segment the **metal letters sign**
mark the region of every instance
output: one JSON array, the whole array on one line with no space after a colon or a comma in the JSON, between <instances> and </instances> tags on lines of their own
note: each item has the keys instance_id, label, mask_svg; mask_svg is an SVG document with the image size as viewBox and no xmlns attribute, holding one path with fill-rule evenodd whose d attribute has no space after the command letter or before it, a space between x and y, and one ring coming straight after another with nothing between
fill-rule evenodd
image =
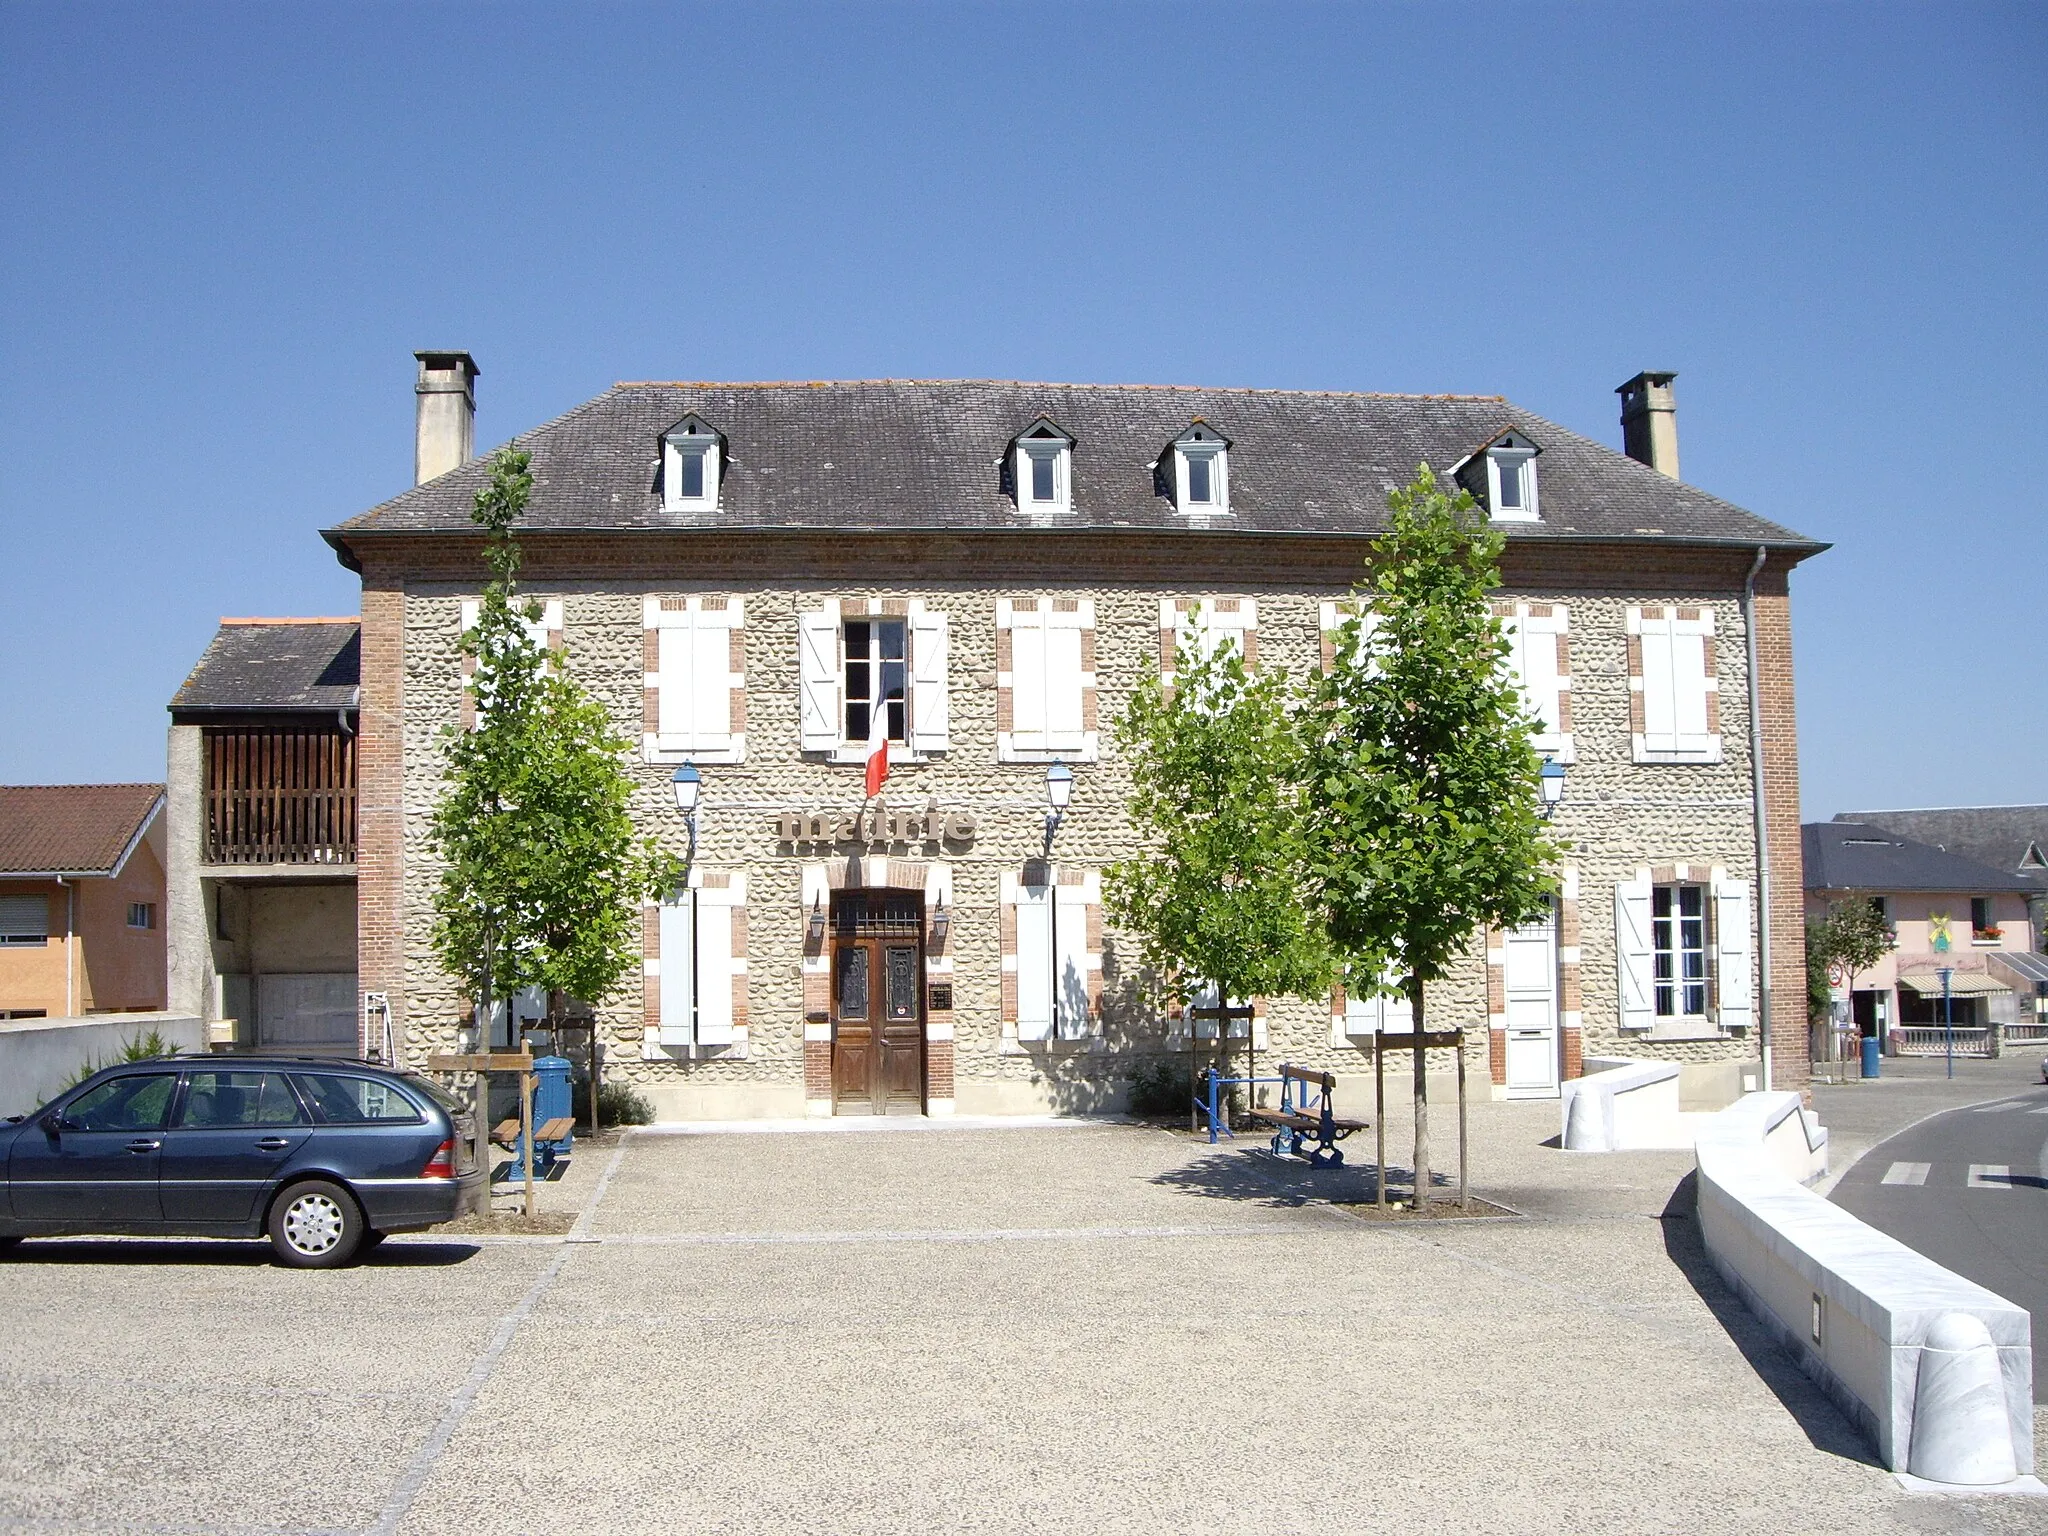
<instances>
[{"instance_id":1,"label":"metal letters sign","mask_svg":"<svg viewBox=\"0 0 2048 1536\"><path fill-rule=\"evenodd\" d=\"M774 821L778 843L793 845L810 844L876 846L968 842L974 838L978 824L972 813L942 812L933 804L921 811L892 809L878 802L872 806L844 812L830 811L811 812L787 811L777 814Z\"/></svg>"}]
</instances>

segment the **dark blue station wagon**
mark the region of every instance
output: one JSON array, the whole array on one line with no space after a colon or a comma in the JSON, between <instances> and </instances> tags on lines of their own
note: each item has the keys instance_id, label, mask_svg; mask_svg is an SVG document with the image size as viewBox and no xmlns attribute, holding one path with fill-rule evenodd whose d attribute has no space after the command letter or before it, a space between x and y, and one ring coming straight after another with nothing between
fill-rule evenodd
<instances>
[{"instance_id":1,"label":"dark blue station wagon","mask_svg":"<svg viewBox=\"0 0 2048 1536\"><path fill-rule=\"evenodd\" d=\"M27 1118L0 1128L0 1248L34 1236L97 1234L268 1237L281 1261L296 1268L345 1265L391 1232L421 1229L454 1218L486 1177L475 1164L470 1112L442 1088L417 1075L331 1058L217 1056L127 1063L97 1073Z\"/></svg>"}]
</instances>

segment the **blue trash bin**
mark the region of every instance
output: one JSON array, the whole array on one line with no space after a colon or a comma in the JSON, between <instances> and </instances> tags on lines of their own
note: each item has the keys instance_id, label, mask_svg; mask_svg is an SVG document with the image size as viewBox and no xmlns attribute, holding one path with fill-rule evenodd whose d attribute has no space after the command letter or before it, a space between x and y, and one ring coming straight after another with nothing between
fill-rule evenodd
<instances>
[{"instance_id":1,"label":"blue trash bin","mask_svg":"<svg viewBox=\"0 0 2048 1536\"><path fill-rule=\"evenodd\" d=\"M535 1080L532 1120L536 1128L551 1119L565 1117L573 1118L571 1074L572 1064L567 1058L556 1056L537 1057L533 1064ZM558 1156L569 1153L573 1147L573 1132L553 1140L536 1140L534 1164L536 1174L545 1174ZM515 1163L523 1163L523 1148L515 1148Z\"/></svg>"},{"instance_id":2,"label":"blue trash bin","mask_svg":"<svg viewBox=\"0 0 2048 1536\"><path fill-rule=\"evenodd\" d=\"M1866 1079L1876 1079L1880 1077L1880 1041L1876 1035L1862 1037L1860 1044L1861 1054L1861 1076Z\"/></svg>"}]
</instances>

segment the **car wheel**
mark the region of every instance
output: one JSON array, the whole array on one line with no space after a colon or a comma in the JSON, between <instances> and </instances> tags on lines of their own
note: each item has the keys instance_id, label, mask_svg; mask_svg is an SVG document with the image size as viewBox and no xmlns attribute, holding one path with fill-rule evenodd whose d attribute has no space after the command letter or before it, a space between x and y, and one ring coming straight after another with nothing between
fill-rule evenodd
<instances>
[{"instance_id":1,"label":"car wheel","mask_svg":"<svg viewBox=\"0 0 2048 1536\"><path fill-rule=\"evenodd\" d=\"M364 1239L365 1227L361 1211L345 1188L327 1181L309 1181L289 1186L272 1205L267 1231L278 1258L289 1267L332 1268L346 1264L356 1255Z\"/></svg>"}]
</instances>

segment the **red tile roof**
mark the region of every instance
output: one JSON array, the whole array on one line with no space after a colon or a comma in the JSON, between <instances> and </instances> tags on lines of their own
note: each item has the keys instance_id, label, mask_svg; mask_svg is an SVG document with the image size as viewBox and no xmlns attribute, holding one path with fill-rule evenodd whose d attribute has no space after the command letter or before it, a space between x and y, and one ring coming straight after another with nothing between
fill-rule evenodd
<instances>
[{"instance_id":1,"label":"red tile roof","mask_svg":"<svg viewBox=\"0 0 2048 1536\"><path fill-rule=\"evenodd\" d=\"M164 795L162 784L84 784L72 785L0 786L0 877L30 873L112 874Z\"/></svg>"}]
</instances>

